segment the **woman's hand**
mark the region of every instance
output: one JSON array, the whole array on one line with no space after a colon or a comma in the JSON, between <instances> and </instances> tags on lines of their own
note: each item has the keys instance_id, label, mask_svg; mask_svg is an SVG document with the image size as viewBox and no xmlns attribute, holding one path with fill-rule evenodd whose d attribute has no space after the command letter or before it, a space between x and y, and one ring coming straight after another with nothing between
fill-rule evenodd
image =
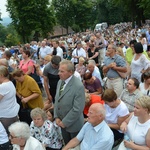
<instances>
[{"instance_id":1,"label":"woman's hand","mask_svg":"<svg viewBox=\"0 0 150 150\"><path fill-rule=\"evenodd\" d=\"M127 130L127 123L125 121L121 124L120 129L124 134Z\"/></svg>"},{"instance_id":2,"label":"woman's hand","mask_svg":"<svg viewBox=\"0 0 150 150\"><path fill-rule=\"evenodd\" d=\"M22 103L26 103L30 100L26 97L26 98L22 97L21 101Z\"/></svg>"},{"instance_id":3,"label":"woman's hand","mask_svg":"<svg viewBox=\"0 0 150 150\"><path fill-rule=\"evenodd\" d=\"M134 147L135 145L133 141L128 141L124 140L124 144L126 148L134 149Z\"/></svg>"}]
</instances>

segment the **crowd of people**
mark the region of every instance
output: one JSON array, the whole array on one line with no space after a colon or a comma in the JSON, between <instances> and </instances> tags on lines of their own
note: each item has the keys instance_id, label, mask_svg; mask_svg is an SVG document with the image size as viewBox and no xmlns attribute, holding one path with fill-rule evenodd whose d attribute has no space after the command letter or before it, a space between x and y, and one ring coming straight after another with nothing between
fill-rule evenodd
<instances>
[{"instance_id":1,"label":"crowd of people","mask_svg":"<svg viewBox=\"0 0 150 150\"><path fill-rule=\"evenodd\" d=\"M119 145L119 150L127 150L131 149L138 150L148 150L150 147L150 59L149 55L150 49L150 26L145 24L142 28L131 29L131 23L121 23L102 31L94 32L88 30L84 32L53 39L44 39L40 42L32 41L26 44L9 48L4 47L0 47L0 150L8 150L12 148L14 150L71 150L96 150L103 149L110 150L117 145Z\"/></svg>"}]
</instances>

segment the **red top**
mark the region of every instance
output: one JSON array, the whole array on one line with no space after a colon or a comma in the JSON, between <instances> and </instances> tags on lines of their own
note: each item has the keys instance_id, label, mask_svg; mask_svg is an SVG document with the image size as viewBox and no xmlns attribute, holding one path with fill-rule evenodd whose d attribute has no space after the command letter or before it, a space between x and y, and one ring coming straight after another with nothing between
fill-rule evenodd
<instances>
[{"instance_id":1,"label":"red top","mask_svg":"<svg viewBox=\"0 0 150 150\"><path fill-rule=\"evenodd\" d=\"M90 95L91 97L91 101L90 105L86 106L85 106L84 110L84 114L87 115L88 113L89 108L92 104L97 103L105 104L104 103L104 102L101 98L101 96L97 95L90 94L92 95Z\"/></svg>"}]
</instances>

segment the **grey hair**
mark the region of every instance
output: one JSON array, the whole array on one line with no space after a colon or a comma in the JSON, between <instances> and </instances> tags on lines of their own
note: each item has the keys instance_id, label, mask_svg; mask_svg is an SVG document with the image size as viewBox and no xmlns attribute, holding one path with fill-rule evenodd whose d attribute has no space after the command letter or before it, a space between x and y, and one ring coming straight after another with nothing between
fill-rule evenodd
<instances>
[{"instance_id":1,"label":"grey hair","mask_svg":"<svg viewBox=\"0 0 150 150\"><path fill-rule=\"evenodd\" d=\"M11 124L8 129L10 133L12 133L17 137L21 137L25 139L25 140L29 139L30 135L30 128L28 124L24 122L16 122L12 124Z\"/></svg>"},{"instance_id":2,"label":"grey hair","mask_svg":"<svg viewBox=\"0 0 150 150\"><path fill-rule=\"evenodd\" d=\"M30 115L32 119L35 117L39 116L39 114L42 118L44 122L47 118L47 115L45 111L43 109L36 107L38 108L34 108L31 112Z\"/></svg>"},{"instance_id":3,"label":"grey hair","mask_svg":"<svg viewBox=\"0 0 150 150\"><path fill-rule=\"evenodd\" d=\"M60 64L61 65L66 65L67 67L67 71L72 71L70 72L74 73L74 64L71 64L73 63L69 60L65 60L65 59L61 61Z\"/></svg>"},{"instance_id":4,"label":"grey hair","mask_svg":"<svg viewBox=\"0 0 150 150\"><path fill-rule=\"evenodd\" d=\"M116 50L115 51L116 53L117 49L117 46L113 44L108 44L112 46L112 49Z\"/></svg>"},{"instance_id":5,"label":"grey hair","mask_svg":"<svg viewBox=\"0 0 150 150\"><path fill-rule=\"evenodd\" d=\"M89 59L88 64L95 66L96 65L95 60L90 60Z\"/></svg>"}]
</instances>

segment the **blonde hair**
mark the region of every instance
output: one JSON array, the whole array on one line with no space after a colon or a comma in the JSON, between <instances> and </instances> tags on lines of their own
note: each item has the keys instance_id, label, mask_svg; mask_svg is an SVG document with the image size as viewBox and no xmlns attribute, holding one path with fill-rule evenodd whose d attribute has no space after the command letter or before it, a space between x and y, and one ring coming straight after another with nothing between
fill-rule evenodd
<instances>
[{"instance_id":1,"label":"blonde hair","mask_svg":"<svg viewBox=\"0 0 150 150\"><path fill-rule=\"evenodd\" d=\"M53 56L47 55L44 57L44 61L45 60L49 62L51 61L52 57Z\"/></svg>"},{"instance_id":2,"label":"blonde hair","mask_svg":"<svg viewBox=\"0 0 150 150\"><path fill-rule=\"evenodd\" d=\"M0 66L0 75L2 75L4 77L8 77L9 73L7 67L3 66Z\"/></svg>"},{"instance_id":3,"label":"blonde hair","mask_svg":"<svg viewBox=\"0 0 150 150\"><path fill-rule=\"evenodd\" d=\"M85 60L83 57L80 57L79 60L80 63L82 61L84 64Z\"/></svg>"},{"instance_id":4,"label":"blonde hair","mask_svg":"<svg viewBox=\"0 0 150 150\"><path fill-rule=\"evenodd\" d=\"M141 97L137 99L135 103L143 108L144 108L148 109L148 113L150 113L150 97L148 96L141 96Z\"/></svg>"},{"instance_id":5,"label":"blonde hair","mask_svg":"<svg viewBox=\"0 0 150 150\"><path fill-rule=\"evenodd\" d=\"M91 97L89 93L85 93L85 103L86 107L88 105L90 105Z\"/></svg>"}]
</instances>

